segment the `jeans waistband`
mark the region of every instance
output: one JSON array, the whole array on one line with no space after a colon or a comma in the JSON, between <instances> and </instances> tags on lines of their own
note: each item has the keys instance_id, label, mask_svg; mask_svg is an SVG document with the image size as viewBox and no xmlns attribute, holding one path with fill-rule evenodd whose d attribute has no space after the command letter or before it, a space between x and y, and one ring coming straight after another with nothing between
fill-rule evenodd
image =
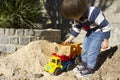
<instances>
[{"instance_id":1,"label":"jeans waistband","mask_svg":"<svg viewBox=\"0 0 120 80\"><path fill-rule=\"evenodd\" d=\"M91 33L96 32L103 31L98 27L96 27L92 29L87 31L86 37L87 35L88 37Z\"/></svg>"}]
</instances>

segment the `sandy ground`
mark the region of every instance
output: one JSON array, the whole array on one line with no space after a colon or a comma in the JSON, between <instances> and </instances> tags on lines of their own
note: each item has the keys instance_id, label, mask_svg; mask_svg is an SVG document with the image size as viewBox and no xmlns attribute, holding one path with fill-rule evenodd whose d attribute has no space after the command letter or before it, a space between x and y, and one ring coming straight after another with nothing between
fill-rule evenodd
<instances>
[{"instance_id":1,"label":"sandy ground","mask_svg":"<svg viewBox=\"0 0 120 80\"><path fill-rule=\"evenodd\" d=\"M0 56L0 80L120 80L120 47L118 46L114 46L112 47L108 50L100 53L100 54L97 61L96 68L95 68L96 70L94 74L90 77L85 77L78 79L75 76L75 75L72 70L67 72L63 72L61 75L57 76L52 75L44 71L43 68L48 61L52 53L58 51L58 47L59 45L57 43L45 41L36 41L32 42L18 50L14 53L6 56Z\"/></svg>"}]
</instances>

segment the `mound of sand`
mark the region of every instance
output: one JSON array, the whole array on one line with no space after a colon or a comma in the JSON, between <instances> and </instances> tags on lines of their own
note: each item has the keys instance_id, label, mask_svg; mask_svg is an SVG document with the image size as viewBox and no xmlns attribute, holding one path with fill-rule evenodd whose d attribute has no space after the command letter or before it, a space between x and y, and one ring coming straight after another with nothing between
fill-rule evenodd
<instances>
[{"instance_id":1,"label":"mound of sand","mask_svg":"<svg viewBox=\"0 0 120 80\"><path fill-rule=\"evenodd\" d=\"M43 70L43 66L47 63L52 53L59 51L58 49L59 45L56 43L45 41L34 41L36 42L32 42L25 46L20 49L13 54L11 54L6 57L0 57L0 79L9 80L19 80L17 79L24 80L58 80L92 80L119 80L120 78L120 66L119 68L120 60L120 51L119 46L114 47L107 51L103 52L101 52L98 58L98 61L96 67L96 71L92 77L79 79L76 78L74 73L71 71L65 72L58 76L54 76L48 73ZM65 50L62 52L66 52Z\"/></svg>"},{"instance_id":2,"label":"mound of sand","mask_svg":"<svg viewBox=\"0 0 120 80\"><path fill-rule=\"evenodd\" d=\"M43 72L42 71L43 66L47 63L50 55L54 52L55 52L56 49L58 44L54 43L51 43L47 41L34 41L36 42L31 42L31 43L23 47L17 51L15 53L8 56L4 58L0 59L0 73L4 75L5 76L10 77L17 76L21 76L18 74L21 74L21 72L25 74L22 75L24 75L30 72L33 73Z\"/></svg>"}]
</instances>

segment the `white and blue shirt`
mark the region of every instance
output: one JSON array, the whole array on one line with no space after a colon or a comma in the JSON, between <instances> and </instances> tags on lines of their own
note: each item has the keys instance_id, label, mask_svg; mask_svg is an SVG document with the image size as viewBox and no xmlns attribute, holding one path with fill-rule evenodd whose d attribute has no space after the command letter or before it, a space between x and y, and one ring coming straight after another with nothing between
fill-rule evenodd
<instances>
[{"instance_id":1,"label":"white and blue shirt","mask_svg":"<svg viewBox=\"0 0 120 80\"><path fill-rule=\"evenodd\" d=\"M87 20L84 20L84 22L78 21L75 20L73 26L72 24L72 29L71 34L76 37L79 33L81 29L82 29L89 32L90 31L94 30L96 32L101 30L102 32L103 30L104 38L105 39L111 38L110 37L110 29L109 24L104 15L100 9L96 7L90 7L89 10Z\"/></svg>"}]
</instances>

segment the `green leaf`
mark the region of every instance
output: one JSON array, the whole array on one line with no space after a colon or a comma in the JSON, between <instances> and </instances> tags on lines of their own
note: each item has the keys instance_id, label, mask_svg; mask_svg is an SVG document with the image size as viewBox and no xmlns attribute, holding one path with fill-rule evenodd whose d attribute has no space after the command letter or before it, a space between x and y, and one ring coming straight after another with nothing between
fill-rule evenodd
<instances>
[{"instance_id":1,"label":"green leaf","mask_svg":"<svg viewBox=\"0 0 120 80\"><path fill-rule=\"evenodd\" d=\"M47 18L46 16L43 16L42 9L42 5L39 0L0 0L0 27L7 27L22 28L36 28L34 24L35 23L37 23L42 24L46 22Z\"/></svg>"}]
</instances>

